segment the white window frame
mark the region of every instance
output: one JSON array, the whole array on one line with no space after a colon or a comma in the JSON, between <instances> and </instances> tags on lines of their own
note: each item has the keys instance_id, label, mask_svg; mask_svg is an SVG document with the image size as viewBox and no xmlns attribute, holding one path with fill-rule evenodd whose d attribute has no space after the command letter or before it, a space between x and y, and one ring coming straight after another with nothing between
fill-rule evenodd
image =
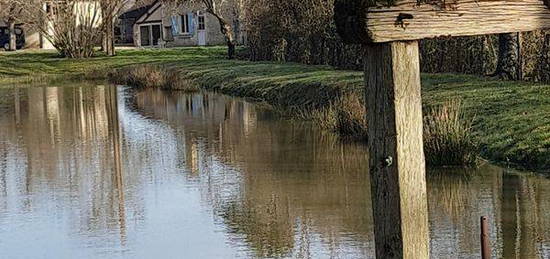
<instances>
[{"instance_id":1,"label":"white window frame","mask_svg":"<svg viewBox=\"0 0 550 259\"><path fill-rule=\"evenodd\" d=\"M198 11L197 18L197 30L204 31L206 30L206 17L202 11ZM201 18L202 20L202 29L201 26Z\"/></svg>"}]
</instances>

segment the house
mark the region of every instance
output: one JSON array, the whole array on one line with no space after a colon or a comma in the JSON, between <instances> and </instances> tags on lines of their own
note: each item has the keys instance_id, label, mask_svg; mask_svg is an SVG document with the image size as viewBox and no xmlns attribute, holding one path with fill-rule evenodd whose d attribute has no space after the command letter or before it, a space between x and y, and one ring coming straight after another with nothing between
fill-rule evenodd
<instances>
[{"instance_id":1,"label":"house","mask_svg":"<svg viewBox=\"0 0 550 259\"><path fill-rule=\"evenodd\" d=\"M117 44L134 44L134 26L139 18L147 12L151 7L151 5L147 5L145 6L138 6L130 9L119 16L119 20L117 25L115 29L115 33L117 38Z\"/></svg>"},{"instance_id":2,"label":"house","mask_svg":"<svg viewBox=\"0 0 550 259\"><path fill-rule=\"evenodd\" d=\"M53 45L43 33L49 34L51 35L55 33L53 28L56 26L52 21L41 19L39 13L37 15L31 18L27 18L26 20L30 19L29 23L20 23L16 25L16 33L18 37L22 37L22 42L24 42L23 48L32 48L55 49ZM91 19L91 17L97 17L95 23L94 27L97 28L101 25L101 13L97 1L89 0L83 0L81 1L71 2L75 4L74 8L76 23L77 25L87 19ZM43 5L37 5L37 7L47 14L55 12L56 7L56 3L54 0ZM0 33L9 33L8 26L5 22L4 18L0 16ZM41 24L48 30L40 30L30 25L31 24ZM1 49L4 46L0 46Z\"/></svg>"},{"instance_id":3,"label":"house","mask_svg":"<svg viewBox=\"0 0 550 259\"><path fill-rule=\"evenodd\" d=\"M224 35L221 32L218 20L212 15L204 11L201 5L189 3L179 6L175 8L167 6L160 1L155 1L153 4L149 5L143 13L137 18L133 27L132 33L134 45L138 47L169 47L221 45L226 43ZM235 22L236 18L229 17L233 24L239 24ZM236 35L236 39L240 39L240 35ZM239 30L235 29L236 34L239 34Z\"/></svg>"}]
</instances>

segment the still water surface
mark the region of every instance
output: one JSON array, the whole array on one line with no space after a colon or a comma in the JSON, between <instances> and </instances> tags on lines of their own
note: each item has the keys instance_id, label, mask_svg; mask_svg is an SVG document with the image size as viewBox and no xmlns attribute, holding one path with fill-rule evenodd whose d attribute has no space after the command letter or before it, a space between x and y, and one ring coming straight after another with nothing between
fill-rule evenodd
<instances>
[{"instance_id":1,"label":"still water surface","mask_svg":"<svg viewBox=\"0 0 550 259\"><path fill-rule=\"evenodd\" d=\"M323 133L311 125L283 120L263 106L216 94L188 94L153 90L134 92L121 88L83 84L78 86L20 88L0 90L0 258L320 258L373 258L374 248L366 147L358 144L341 143L332 135ZM479 216L489 216L492 243L496 258L550 258L550 179L486 165L475 171L429 171L428 178L432 258L479 258Z\"/></svg>"}]
</instances>

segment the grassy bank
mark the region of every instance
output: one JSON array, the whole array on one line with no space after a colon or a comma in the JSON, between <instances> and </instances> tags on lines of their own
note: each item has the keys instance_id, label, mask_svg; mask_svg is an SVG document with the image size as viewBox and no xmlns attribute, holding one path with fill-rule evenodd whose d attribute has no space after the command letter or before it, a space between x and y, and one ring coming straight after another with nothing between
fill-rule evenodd
<instances>
[{"instance_id":1,"label":"grassy bank","mask_svg":"<svg viewBox=\"0 0 550 259\"><path fill-rule=\"evenodd\" d=\"M346 94L361 94L363 85L362 73L354 71L343 71L324 66L312 66L266 62L228 61L224 59L225 52L224 48L190 48L186 49L152 50L122 50L117 57L98 57L88 60L69 60L56 57L55 53L39 51L0 54L0 87L13 85L36 78L58 77L65 79L69 75L73 78L105 78L110 71L134 65L149 64L160 64L169 66L204 89L219 91L223 93L254 98L290 109L308 107L318 108L327 106ZM496 81L474 76L443 74L423 74L424 107L428 109L454 99L462 99L462 107L467 116L475 118L472 123L474 137L480 145L482 156L490 160L514 165L540 171L550 171L550 85Z\"/></svg>"}]
</instances>

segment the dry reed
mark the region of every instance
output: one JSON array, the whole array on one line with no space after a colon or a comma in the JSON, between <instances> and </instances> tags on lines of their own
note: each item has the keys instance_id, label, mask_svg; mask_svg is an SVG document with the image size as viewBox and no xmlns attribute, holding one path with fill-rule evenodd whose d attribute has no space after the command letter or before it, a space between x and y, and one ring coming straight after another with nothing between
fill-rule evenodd
<instances>
[{"instance_id":1,"label":"dry reed","mask_svg":"<svg viewBox=\"0 0 550 259\"><path fill-rule=\"evenodd\" d=\"M311 119L322 128L339 134L340 136L363 140L367 140L367 131L366 112L363 100L358 94L344 94L331 103L326 107L320 109L307 112L305 117L309 117Z\"/></svg>"},{"instance_id":2,"label":"dry reed","mask_svg":"<svg viewBox=\"0 0 550 259\"><path fill-rule=\"evenodd\" d=\"M471 166L476 165L478 149L472 135L472 119L467 119L462 111L462 105L461 101L452 100L446 102L441 105L428 110L424 119L424 148L427 164L433 166Z\"/></svg>"},{"instance_id":3,"label":"dry reed","mask_svg":"<svg viewBox=\"0 0 550 259\"><path fill-rule=\"evenodd\" d=\"M166 66L146 64L147 65L140 65L117 70L109 75L109 80L114 83L128 85L137 88L158 88L168 90L178 90L190 92L194 92L199 90L199 88L196 84L184 77L184 73L176 68Z\"/></svg>"}]
</instances>

